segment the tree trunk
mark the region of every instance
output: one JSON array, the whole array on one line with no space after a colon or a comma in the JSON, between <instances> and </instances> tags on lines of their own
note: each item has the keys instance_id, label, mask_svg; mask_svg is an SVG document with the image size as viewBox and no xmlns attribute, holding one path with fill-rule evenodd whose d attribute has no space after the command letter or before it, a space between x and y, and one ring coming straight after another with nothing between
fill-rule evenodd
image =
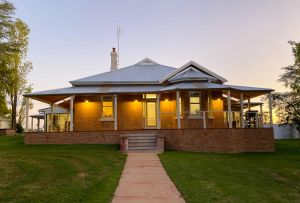
<instances>
[{"instance_id":1,"label":"tree trunk","mask_svg":"<svg viewBox=\"0 0 300 203\"><path fill-rule=\"evenodd\" d=\"M17 108L17 94L14 94L14 95L11 101L12 104L11 105L12 107L11 126L12 129L16 129L16 118L17 114L16 116Z\"/></svg>"}]
</instances>

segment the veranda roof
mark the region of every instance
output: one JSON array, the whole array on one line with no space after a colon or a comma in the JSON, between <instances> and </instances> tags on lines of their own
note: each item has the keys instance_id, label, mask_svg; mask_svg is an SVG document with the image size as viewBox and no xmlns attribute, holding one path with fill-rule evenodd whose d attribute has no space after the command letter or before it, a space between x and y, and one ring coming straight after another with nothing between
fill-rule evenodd
<instances>
[{"instance_id":1,"label":"veranda roof","mask_svg":"<svg viewBox=\"0 0 300 203\"><path fill-rule=\"evenodd\" d=\"M228 85L206 82L180 82L168 86L164 85L129 85L107 86L79 86L63 88L43 91L26 94L25 96L44 102L49 103L53 103L67 98L72 95L78 95L101 94L120 94L127 93L131 94L140 93L153 93L157 92L160 93L181 90L231 90L231 94L233 97L240 98L240 93L244 93L244 98L251 98L259 96L273 91L272 89L266 88L262 88L243 86Z\"/></svg>"}]
</instances>

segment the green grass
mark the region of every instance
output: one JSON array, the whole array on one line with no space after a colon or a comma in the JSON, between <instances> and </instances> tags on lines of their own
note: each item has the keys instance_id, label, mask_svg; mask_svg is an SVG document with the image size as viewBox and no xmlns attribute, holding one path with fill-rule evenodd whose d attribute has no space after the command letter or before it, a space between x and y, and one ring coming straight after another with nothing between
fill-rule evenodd
<instances>
[{"instance_id":1,"label":"green grass","mask_svg":"<svg viewBox=\"0 0 300 203\"><path fill-rule=\"evenodd\" d=\"M283 140L276 142L276 153L253 153L231 154L196 153L168 151L161 155L160 158L166 170L187 202L267 202L300 202L300 140Z\"/></svg>"},{"instance_id":2,"label":"green grass","mask_svg":"<svg viewBox=\"0 0 300 203\"><path fill-rule=\"evenodd\" d=\"M126 156L119 153L117 145L23 145L23 137L17 136L15 137L0 137L0 202L66 202L70 203L81 202L110 202L119 180L125 162Z\"/></svg>"}]
</instances>

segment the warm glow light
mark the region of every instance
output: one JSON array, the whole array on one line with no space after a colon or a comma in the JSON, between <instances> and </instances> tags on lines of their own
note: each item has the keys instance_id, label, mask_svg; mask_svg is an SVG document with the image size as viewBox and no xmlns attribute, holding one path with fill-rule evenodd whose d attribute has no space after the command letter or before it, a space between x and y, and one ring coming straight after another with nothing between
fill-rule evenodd
<instances>
[{"instance_id":1,"label":"warm glow light","mask_svg":"<svg viewBox=\"0 0 300 203\"><path fill-rule=\"evenodd\" d=\"M136 100L135 98L134 102L138 102L137 98Z\"/></svg>"},{"instance_id":2,"label":"warm glow light","mask_svg":"<svg viewBox=\"0 0 300 203\"><path fill-rule=\"evenodd\" d=\"M217 101L220 101L220 98L218 98Z\"/></svg>"},{"instance_id":3,"label":"warm glow light","mask_svg":"<svg viewBox=\"0 0 300 203\"><path fill-rule=\"evenodd\" d=\"M87 103L90 101L86 100L84 101Z\"/></svg>"},{"instance_id":4,"label":"warm glow light","mask_svg":"<svg viewBox=\"0 0 300 203\"><path fill-rule=\"evenodd\" d=\"M166 103L168 100L169 99L165 99Z\"/></svg>"}]
</instances>

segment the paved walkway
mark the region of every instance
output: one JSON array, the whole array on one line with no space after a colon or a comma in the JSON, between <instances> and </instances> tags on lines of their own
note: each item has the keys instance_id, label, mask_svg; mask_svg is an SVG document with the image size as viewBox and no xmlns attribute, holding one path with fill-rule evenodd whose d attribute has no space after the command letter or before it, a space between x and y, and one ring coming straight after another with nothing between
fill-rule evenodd
<instances>
[{"instance_id":1,"label":"paved walkway","mask_svg":"<svg viewBox=\"0 0 300 203\"><path fill-rule=\"evenodd\" d=\"M158 157L155 153L128 153L128 155L124 170L123 170L121 178L113 199L112 203L185 203L184 199L181 196L174 184L170 179L164 169Z\"/></svg>"}]
</instances>

